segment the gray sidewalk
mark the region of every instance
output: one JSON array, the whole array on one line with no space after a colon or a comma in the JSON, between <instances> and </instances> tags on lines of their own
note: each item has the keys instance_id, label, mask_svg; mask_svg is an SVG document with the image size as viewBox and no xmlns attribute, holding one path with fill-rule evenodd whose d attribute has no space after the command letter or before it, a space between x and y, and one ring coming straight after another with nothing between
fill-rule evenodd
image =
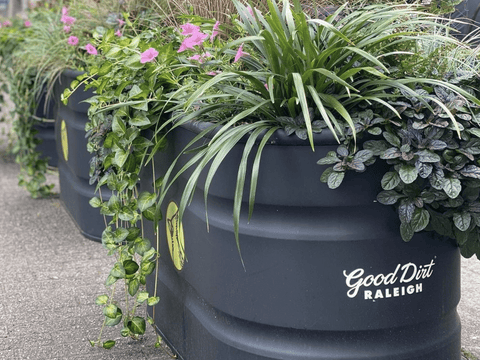
<instances>
[{"instance_id":1,"label":"gray sidewalk","mask_svg":"<svg viewBox=\"0 0 480 360\"><path fill-rule=\"evenodd\" d=\"M30 198L27 192L17 186L18 165L0 155L0 251L1 256L0 275L0 360L26 359L43 360L117 359L121 360L172 359L163 349L154 349L155 335L151 327L147 326L147 333L140 342L119 336L119 327L106 329L104 339L117 339L117 345L111 350L91 347L87 340L98 337L103 317L100 307L94 304L96 296L105 293L104 282L112 262L100 244L86 239L80 234L57 198L35 200ZM463 326L462 346L475 357L480 357L480 324L478 312L480 308L480 262L476 259L462 260L462 298L459 308ZM55 175L50 175L49 180L55 182L58 191L58 181ZM4 154L4 144L0 143L0 154ZM6 138L0 134L0 139Z\"/></svg>"}]
</instances>

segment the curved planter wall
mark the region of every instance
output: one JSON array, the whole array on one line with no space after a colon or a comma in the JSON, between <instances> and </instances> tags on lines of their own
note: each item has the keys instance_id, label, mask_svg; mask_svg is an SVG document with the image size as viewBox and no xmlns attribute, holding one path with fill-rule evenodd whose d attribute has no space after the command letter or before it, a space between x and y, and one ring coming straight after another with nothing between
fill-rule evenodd
<instances>
[{"instance_id":1,"label":"curved planter wall","mask_svg":"<svg viewBox=\"0 0 480 360\"><path fill-rule=\"evenodd\" d=\"M55 135L59 160L60 196L65 207L83 235L92 240L101 241L101 235L105 227L104 219L97 209L91 207L88 200L99 195L95 193L95 185L89 185L89 163L92 155L87 151L87 140L85 136L85 126L88 121L88 112L89 104L81 102L94 95L91 89L85 92L83 85L73 93L66 106L59 101L56 117L55 128ZM55 89L56 98L60 100L60 96L76 77L83 73L71 70L65 70L61 75ZM112 192L107 188L102 188L102 196L104 200L108 200Z\"/></svg>"},{"instance_id":2,"label":"curved planter wall","mask_svg":"<svg viewBox=\"0 0 480 360\"><path fill-rule=\"evenodd\" d=\"M42 157L48 157L48 165L55 167L58 167L58 159L55 138L55 102L52 96L46 104L46 91L44 91L38 103L37 108L35 113L35 117L42 120L36 121L33 127L39 132L34 136L42 141L36 148L42 155Z\"/></svg>"},{"instance_id":3,"label":"curved planter wall","mask_svg":"<svg viewBox=\"0 0 480 360\"><path fill-rule=\"evenodd\" d=\"M456 310L460 297L460 257L458 249L450 242L436 239L429 233L416 234L410 243L404 243L399 234L399 221L394 210L375 202L384 169L372 167L362 174L349 173L340 189L330 190L318 180L324 169L315 162L338 146L326 136L320 136L315 154L308 146L283 146L281 137L264 149L253 218L246 224L247 201L243 205L243 217L240 228L240 244L245 270L241 264L233 233L232 214L233 194L242 147L238 146L225 160L214 178L208 200L209 232L206 228L203 193L200 187L184 215L183 230L175 222L175 206L180 200L178 189L183 187L187 177L182 177L166 199L169 209L163 211L165 221L161 221L159 278L150 277L148 283L151 292L157 280L160 300L153 313L158 330L184 360L251 360L268 359L303 360L308 359L331 360L460 360L460 323ZM179 128L170 135L168 151L156 157L155 167L160 174L168 163L195 135L195 129ZM149 189L152 177L147 168L141 183L142 190Z\"/></svg>"}]
</instances>

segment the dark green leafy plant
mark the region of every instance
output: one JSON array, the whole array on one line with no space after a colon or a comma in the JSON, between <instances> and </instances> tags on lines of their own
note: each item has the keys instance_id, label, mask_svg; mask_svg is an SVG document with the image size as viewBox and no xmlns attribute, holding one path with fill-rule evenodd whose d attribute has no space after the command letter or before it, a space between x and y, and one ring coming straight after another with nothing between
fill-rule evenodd
<instances>
[{"instance_id":1,"label":"dark green leafy plant","mask_svg":"<svg viewBox=\"0 0 480 360\"><path fill-rule=\"evenodd\" d=\"M386 161L392 168L384 175L381 183L383 190L376 199L381 203L387 205L395 205L399 215L401 236L406 241L410 241L414 234L423 230L434 231L443 236L455 239L465 257L470 257L475 254L480 258L480 242L479 238L480 210L479 194L480 188L480 168L477 155L480 155L479 106L456 93L441 86L436 86L427 90L423 88L415 90L428 102L423 103L405 94L398 94L398 98L388 101L402 117L398 120L393 112L384 108L370 108L356 113L355 123L361 124L366 113L367 120L377 122L379 131L373 132L377 139L364 142L360 151L355 151L352 136L347 137L337 152L342 154L345 160L353 162L360 154L373 160ZM344 167L335 153L330 153L319 161L319 165L336 164L325 171L321 178L331 189L339 186L347 170L366 171L365 167ZM472 72L470 77L445 79L469 91L478 88L476 75ZM449 117L448 110L454 117L454 123ZM358 135L367 131L360 128Z\"/></svg>"}]
</instances>

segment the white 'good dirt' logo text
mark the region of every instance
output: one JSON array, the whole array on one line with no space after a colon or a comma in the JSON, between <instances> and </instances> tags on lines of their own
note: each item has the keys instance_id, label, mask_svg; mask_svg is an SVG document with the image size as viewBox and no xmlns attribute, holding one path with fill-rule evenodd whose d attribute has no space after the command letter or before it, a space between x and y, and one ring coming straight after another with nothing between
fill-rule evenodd
<instances>
[{"instance_id":1,"label":"white 'good dirt' logo text","mask_svg":"<svg viewBox=\"0 0 480 360\"><path fill-rule=\"evenodd\" d=\"M376 275L371 274L364 277L366 271L362 268L356 269L347 274L346 270L342 271L346 279L346 284L349 289L347 292L348 297L353 298L357 296L362 287L367 288L373 286L377 287L384 286L390 286L384 289L364 290L364 300L370 300L402 296L422 292L423 288L421 282L414 284L406 285L414 281L430 278L433 273L434 259L429 264L417 266L416 264L410 262L404 265L398 264L393 272L386 275L381 273ZM398 286L392 286L396 284Z\"/></svg>"}]
</instances>

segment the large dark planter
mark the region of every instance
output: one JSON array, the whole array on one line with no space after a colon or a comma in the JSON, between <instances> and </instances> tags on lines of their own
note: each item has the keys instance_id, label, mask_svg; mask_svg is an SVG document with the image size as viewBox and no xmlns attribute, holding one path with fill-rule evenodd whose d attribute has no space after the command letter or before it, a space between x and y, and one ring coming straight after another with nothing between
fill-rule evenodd
<instances>
[{"instance_id":1,"label":"large dark planter","mask_svg":"<svg viewBox=\"0 0 480 360\"><path fill-rule=\"evenodd\" d=\"M94 96L92 90L84 91L83 85L70 96L67 106L58 100L58 106L56 115L55 134L59 159L60 196L65 207L83 235L92 240L101 241L101 235L105 227L104 219L97 209L93 209L88 202L91 198L99 195L95 191L95 185L89 185L89 163L92 156L87 150L87 142L85 130L85 126L88 121L88 112L89 104L82 101ZM65 70L61 75L55 87L55 93L57 100L65 89L69 87L72 81L83 73L71 70ZM102 198L108 201L112 192L105 186L102 190Z\"/></svg>"},{"instance_id":2,"label":"large dark planter","mask_svg":"<svg viewBox=\"0 0 480 360\"><path fill-rule=\"evenodd\" d=\"M58 159L55 138L55 128L54 124L55 120L55 102L52 96L47 102L46 93L46 88L42 93L38 101L36 111L34 115L37 120L33 126L38 132L35 136L36 138L41 140L41 143L37 145L36 150L42 154L41 156L48 159L48 165L54 167L58 167Z\"/></svg>"},{"instance_id":3,"label":"large dark planter","mask_svg":"<svg viewBox=\"0 0 480 360\"><path fill-rule=\"evenodd\" d=\"M398 217L394 210L375 202L384 170L380 164L361 174L348 174L340 189L330 190L318 180L324 169L315 162L338 145L325 133L317 136L315 154L307 144L297 145L279 133L274 145L267 145L263 153L254 213L250 224L246 223L247 201L243 206L243 219L240 226L240 244L245 270L242 266L235 242L232 223L233 194L242 147L238 145L220 167L211 186L208 200L209 232L206 225L202 181L184 215L183 230L175 220L175 212L186 177L181 177L177 186L168 194L160 228L159 277L149 277L147 284L152 293L156 280L161 301L150 313L154 318L157 329L183 360L258 360L262 359L371 360L460 360L460 322L456 309L460 296L460 257L458 249L449 241L436 239L429 233L417 233L409 244L400 238ZM176 130L171 134L167 151L155 157L155 167L161 174L170 160L199 132L196 125ZM147 169L142 177L141 190L151 190L151 174Z\"/></svg>"},{"instance_id":4,"label":"large dark planter","mask_svg":"<svg viewBox=\"0 0 480 360\"><path fill-rule=\"evenodd\" d=\"M460 20L463 23L453 23L452 27L459 31L459 33L455 35L460 38L469 35L476 30L480 22L480 2L473 0L464 0L456 6L456 10L451 16L452 18ZM477 32L474 33L478 36Z\"/></svg>"}]
</instances>

